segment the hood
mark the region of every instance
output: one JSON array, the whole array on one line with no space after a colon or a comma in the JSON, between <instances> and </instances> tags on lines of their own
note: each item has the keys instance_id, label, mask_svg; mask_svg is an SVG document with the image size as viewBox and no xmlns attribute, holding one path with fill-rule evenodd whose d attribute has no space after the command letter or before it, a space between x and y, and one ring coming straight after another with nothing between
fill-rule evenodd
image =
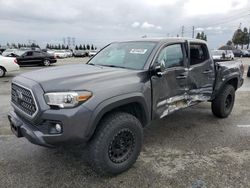
<instances>
[{"instance_id":1,"label":"hood","mask_svg":"<svg viewBox=\"0 0 250 188\"><path fill-rule=\"evenodd\" d=\"M81 90L90 90L92 91L105 86L105 88L113 88L118 85L123 85L130 82L138 82L139 80L138 74L142 71L117 68L105 67L82 64L80 65L69 65L52 68L48 68L22 74L21 76L32 80L40 84L45 92L58 91Z\"/></svg>"}]
</instances>

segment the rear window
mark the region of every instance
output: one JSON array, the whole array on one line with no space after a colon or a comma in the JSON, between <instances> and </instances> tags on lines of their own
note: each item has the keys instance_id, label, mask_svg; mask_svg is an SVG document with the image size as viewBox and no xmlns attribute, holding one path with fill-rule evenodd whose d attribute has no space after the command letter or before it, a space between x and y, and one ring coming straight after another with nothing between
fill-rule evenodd
<instances>
[{"instance_id":1,"label":"rear window","mask_svg":"<svg viewBox=\"0 0 250 188\"><path fill-rule=\"evenodd\" d=\"M193 66L191 65L196 65L202 63L210 58L209 57L207 46L205 44L191 43L190 46L190 65Z\"/></svg>"}]
</instances>

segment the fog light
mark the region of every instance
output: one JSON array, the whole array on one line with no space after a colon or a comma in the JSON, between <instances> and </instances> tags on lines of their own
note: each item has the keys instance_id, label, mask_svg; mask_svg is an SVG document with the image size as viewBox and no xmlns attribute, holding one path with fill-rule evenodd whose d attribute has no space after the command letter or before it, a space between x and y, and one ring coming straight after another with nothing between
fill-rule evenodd
<instances>
[{"instance_id":1,"label":"fog light","mask_svg":"<svg viewBox=\"0 0 250 188\"><path fill-rule=\"evenodd\" d=\"M56 124L55 127L56 131L60 133L62 130L62 128L60 124Z\"/></svg>"}]
</instances>

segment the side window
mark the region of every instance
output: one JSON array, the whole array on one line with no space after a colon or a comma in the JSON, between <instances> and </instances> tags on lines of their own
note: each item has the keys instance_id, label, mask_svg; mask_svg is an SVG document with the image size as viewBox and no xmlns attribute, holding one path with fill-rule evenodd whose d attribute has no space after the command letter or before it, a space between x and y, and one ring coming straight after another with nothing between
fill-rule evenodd
<instances>
[{"instance_id":1,"label":"side window","mask_svg":"<svg viewBox=\"0 0 250 188\"><path fill-rule=\"evenodd\" d=\"M191 42L190 47L190 66L202 63L207 60L209 59L208 52L207 48L205 44L192 44Z\"/></svg>"},{"instance_id":2,"label":"side window","mask_svg":"<svg viewBox=\"0 0 250 188\"><path fill-rule=\"evenodd\" d=\"M166 47L161 51L158 57L158 63L162 64L163 63L165 64L165 68L169 68L183 66L184 58L184 57L181 44L175 44Z\"/></svg>"},{"instance_id":3,"label":"side window","mask_svg":"<svg viewBox=\"0 0 250 188\"><path fill-rule=\"evenodd\" d=\"M34 53L30 51L26 53L26 56L32 56L33 54Z\"/></svg>"}]
</instances>

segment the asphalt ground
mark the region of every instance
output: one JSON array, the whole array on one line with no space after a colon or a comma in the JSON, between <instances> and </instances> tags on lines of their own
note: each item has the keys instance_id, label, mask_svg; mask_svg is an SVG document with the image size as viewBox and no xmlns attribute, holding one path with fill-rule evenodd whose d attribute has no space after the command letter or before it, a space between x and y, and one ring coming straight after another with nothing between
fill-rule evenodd
<instances>
[{"instance_id":1,"label":"asphalt ground","mask_svg":"<svg viewBox=\"0 0 250 188\"><path fill-rule=\"evenodd\" d=\"M13 77L24 72L40 69L48 69L43 67L22 67L20 72L12 73L3 78L0 78L0 187L44 187L137 187L161 187L186 188L210 187L231 188L250 187L250 105L249 101L250 97L250 78L246 78L243 87L237 91L235 105L231 115L225 119L218 119L212 115L209 103L204 103L177 112L161 120L153 122L144 132L144 144L140 157L132 168L126 172L113 178L101 177L96 174L86 163L86 152L82 147L49 149L31 144L24 138L17 139L11 132L7 118L7 114L10 109L10 82ZM54 66L60 66L66 64L86 63L87 59L83 58L73 59L73 58L60 60ZM242 59L247 68L250 63L250 59Z\"/></svg>"}]
</instances>

